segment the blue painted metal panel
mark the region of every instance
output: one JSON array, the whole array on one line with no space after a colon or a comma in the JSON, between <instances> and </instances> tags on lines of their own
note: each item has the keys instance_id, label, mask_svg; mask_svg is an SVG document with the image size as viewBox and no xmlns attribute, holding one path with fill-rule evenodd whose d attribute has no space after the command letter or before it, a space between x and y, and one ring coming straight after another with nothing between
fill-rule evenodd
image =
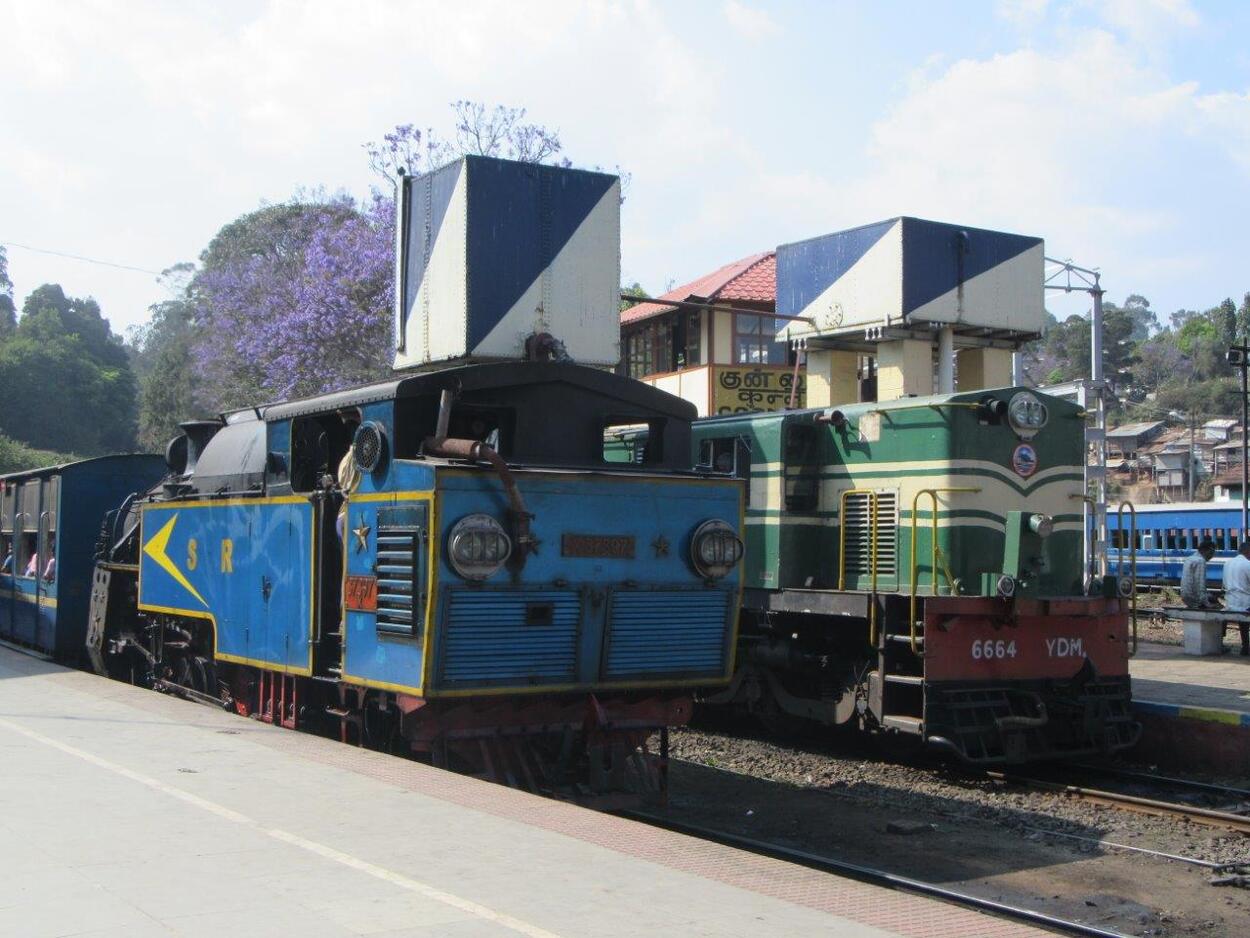
<instances>
[{"instance_id":1,"label":"blue painted metal panel","mask_svg":"<svg viewBox=\"0 0 1250 938\"><path fill-rule=\"evenodd\" d=\"M217 656L292 671L308 671L314 605L312 559L314 555L315 510L313 504L301 497L260 498L145 505L142 514L142 548L140 560L140 607L156 610L173 610L215 621Z\"/></svg>"},{"instance_id":2,"label":"blue painted metal panel","mask_svg":"<svg viewBox=\"0 0 1250 938\"><path fill-rule=\"evenodd\" d=\"M527 685L571 683L574 678L578 632L582 605L579 592L568 590L475 590L457 588L447 590L440 620L443 635L439 677L443 686L454 687L467 682L476 685L500 682ZM536 615L542 618L541 624L531 621Z\"/></svg>"},{"instance_id":3,"label":"blue painted metal panel","mask_svg":"<svg viewBox=\"0 0 1250 938\"><path fill-rule=\"evenodd\" d=\"M1042 243L1040 238L906 217L901 219L903 244L903 314L907 315L943 294Z\"/></svg>"},{"instance_id":4,"label":"blue painted metal panel","mask_svg":"<svg viewBox=\"0 0 1250 938\"><path fill-rule=\"evenodd\" d=\"M471 314L469 318L468 349L475 349L539 277L617 181L613 175L469 156L465 162L468 175L467 264Z\"/></svg>"},{"instance_id":5,"label":"blue painted metal panel","mask_svg":"<svg viewBox=\"0 0 1250 938\"><path fill-rule=\"evenodd\" d=\"M740 529L740 487L731 481L518 471L515 479L534 518L531 529L541 544L519 574L501 571L482 588L469 585L445 560L449 529L464 516L483 511L505 521L507 502L496 475L487 471L453 470L439 473L439 618L434 635L438 663L430 693L475 687L528 686L535 683L589 687L605 684L644 685L690 677L713 678L727 676L736 609L728 597L738 595L738 570L709 590L689 562L690 538L698 524L717 517ZM633 549L616 556L579 556L564 547L564 534L628 538ZM556 593L566 598L552 611L552 624L525 624L527 604ZM574 629L575 599L580 595L578 626ZM472 648L475 642L484 650L478 658Z\"/></svg>"},{"instance_id":6,"label":"blue painted metal panel","mask_svg":"<svg viewBox=\"0 0 1250 938\"><path fill-rule=\"evenodd\" d=\"M726 590L697 589L685 591L612 591L609 615L605 677L614 678L645 674L670 673L713 676L724 672L729 648L726 639L725 621L736 595Z\"/></svg>"},{"instance_id":7,"label":"blue painted metal panel","mask_svg":"<svg viewBox=\"0 0 1250 938\"><path fill-rule=\"evenodd\" d=\"M372 684L395 690L417 691L423 684L426 600L418 595L413 602L413 629L407 636L385 628L380 632L377 613L348 610L346 620L343 676L349 682ZM380 514L384 520L388 513L405 508L416 509L420 523L428 523L428 500L413 497L424 490L419 483L434 476L428 468L399 463L392 469L391 476L398 481L396 493L374 491L372 482L363 483L357 500L349 500L346 545L347 575L362 577L380 576L379 539ZM418 536L413 543L417 550L412 564L428 571L428 537Z\"/></svg>"},{"instance_id":8,"label":"blue painted metal panel","mask_svg":"<svg viewBox=\"0 0 1250 938\"><path fill-rule=\"evenodd\" d=\"M832 284L840 278L901 220L896 218L798 242L779 246L777 250L776 311L784 315L801 315Z\"/></svg>"}]
</instances>

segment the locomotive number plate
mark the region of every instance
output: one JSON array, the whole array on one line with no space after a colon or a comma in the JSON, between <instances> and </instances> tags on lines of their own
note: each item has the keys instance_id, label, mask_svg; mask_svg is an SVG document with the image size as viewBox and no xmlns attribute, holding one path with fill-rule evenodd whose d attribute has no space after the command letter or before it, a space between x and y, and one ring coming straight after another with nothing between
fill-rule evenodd
<instances>
[{"instance_id":1,"label":"locomotive number plate","mask_svg":"<svg viewBox=\"0 0 1250 938\"><path fill-rule=\"evenodd\" d=\"M377 578L372 576L348 576L345 585L345 604L347 609L353 611L376 612L377 608Z\"/></svg>"},{"instance_id":2,"label":"locomotive number plate","mask_svg":"<svg viewBox=\"0 0 1250 938\"><path fill-rule=\"evenodd\" d=\"M635 555L635 540L634 536L618 535L595 535L566 533L562 535L561 550L562 556L570 557L623 559L633 559Z\"/></svg>"}]
</instances>

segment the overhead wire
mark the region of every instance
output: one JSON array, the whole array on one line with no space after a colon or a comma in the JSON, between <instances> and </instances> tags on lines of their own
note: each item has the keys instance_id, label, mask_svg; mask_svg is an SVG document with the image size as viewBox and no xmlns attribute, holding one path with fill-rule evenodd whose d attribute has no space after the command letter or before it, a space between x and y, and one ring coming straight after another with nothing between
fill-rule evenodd
<instances>
[{"instance_id":1,"label":"overhead wire","mask_svg":"<svg viewBox=\"0 0 1250 938\"><path fill-rule=\"evenodd\" d=\"M31 252L55 256L123 270L160 276L163 272L133 265L123 264L98 259L72 253L40 248L12 241L0 240L0 245L17 248Z\"/></svg>"}]
</instances>

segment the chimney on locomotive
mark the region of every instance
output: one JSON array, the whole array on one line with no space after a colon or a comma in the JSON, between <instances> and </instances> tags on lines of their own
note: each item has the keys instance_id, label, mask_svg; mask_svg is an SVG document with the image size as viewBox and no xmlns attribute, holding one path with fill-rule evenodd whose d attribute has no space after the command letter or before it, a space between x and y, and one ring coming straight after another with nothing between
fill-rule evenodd
<instances>
[{"instance_id":1,"label":"chimney on locomotive","mask_svg":"<svg viewBox=\"0 0 1250 938\"><path fill-rule=\"evenodd\" d=\"M452 363L519 360L566 360L611 368L619 362L620 180L609 174L468 155L454 163L420 176L401 175L397 189L394 370L426 369Z\"/></svg>"}]
</instances>

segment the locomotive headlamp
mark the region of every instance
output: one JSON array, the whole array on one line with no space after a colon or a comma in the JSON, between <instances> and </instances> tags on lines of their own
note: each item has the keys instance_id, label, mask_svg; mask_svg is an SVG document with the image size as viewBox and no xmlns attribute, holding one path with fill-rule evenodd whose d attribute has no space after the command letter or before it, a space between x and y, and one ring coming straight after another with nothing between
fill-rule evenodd
<instances>
[{"instance_id":1,"label":"locomotive headlamp","mask_svg":"<svg viewBox=\"0 0 1250 938\"><path fill-rule=\"evenodd\" d=\"M469 580L484 580L498 572L508 560L512 549L511 540L501 524L490 515L479 513L464 517L453 526L448 536L448 556L450 564L458 574Z\"/></svg>"},{"instance_id":2,"label":"locomotive headlamp","mask_svg":"<svg viewBox=\"0 0 1250 938\"><path fill-rule=\"evenodd\" d=\"M1133 595L1134 585L1133 580L1129 577L1120 577L1117 582L1117 592L1120 598L1129 598Z\"/></svg>"},{"instance_id":3,"label":"locomotive headlamp","mask_svg":"<svg viewBox=\"0 0 1250 938\"><path fill-rule=\"evenodd\" d=\"M1005 598L1010 598L1015 594L1017 585L1015 578L1005 574L998 578L996 586L998 595Z\"/></svg>"},{"instance_id":4,"label":"locomotive headlamp","mask_svg":"<svg viewBox=\"0 0 1250 938\"><path fill-rule=\"evenodd\" d=\"M1008 418L1012 427L1020 437L1028 440L1046 425L1048 418L1048 412L1046 407L1032 392L1022 391L1013 396L1008 405Z\"/></svg>"},{"instance_id":5,"label":"locomotive headlamp","mask_svg":"<svg viewBox=\"0 0 1250 938\"><path fill-rule=\"evenodd\" d=\"M1053 518L1048 515L1040 513L1034 513L1029 518L1029 529L1040 538L1046 538L1050 536L1053 531Z\"/></svg>"},{"instance_id":6,"label":"locomotive headlamp","mask_svg":"<svg viewBox=\"0 0 1250 938\"><path fill-rule=\"evenodd\" d=\"M741 560L744 552L743 542L729 524L720 520L710 520L704 522L697 527L692 537L691 546L692 563L700 574L710 579L718 579L728 575Z\"/></svg>"}]
</instances>

